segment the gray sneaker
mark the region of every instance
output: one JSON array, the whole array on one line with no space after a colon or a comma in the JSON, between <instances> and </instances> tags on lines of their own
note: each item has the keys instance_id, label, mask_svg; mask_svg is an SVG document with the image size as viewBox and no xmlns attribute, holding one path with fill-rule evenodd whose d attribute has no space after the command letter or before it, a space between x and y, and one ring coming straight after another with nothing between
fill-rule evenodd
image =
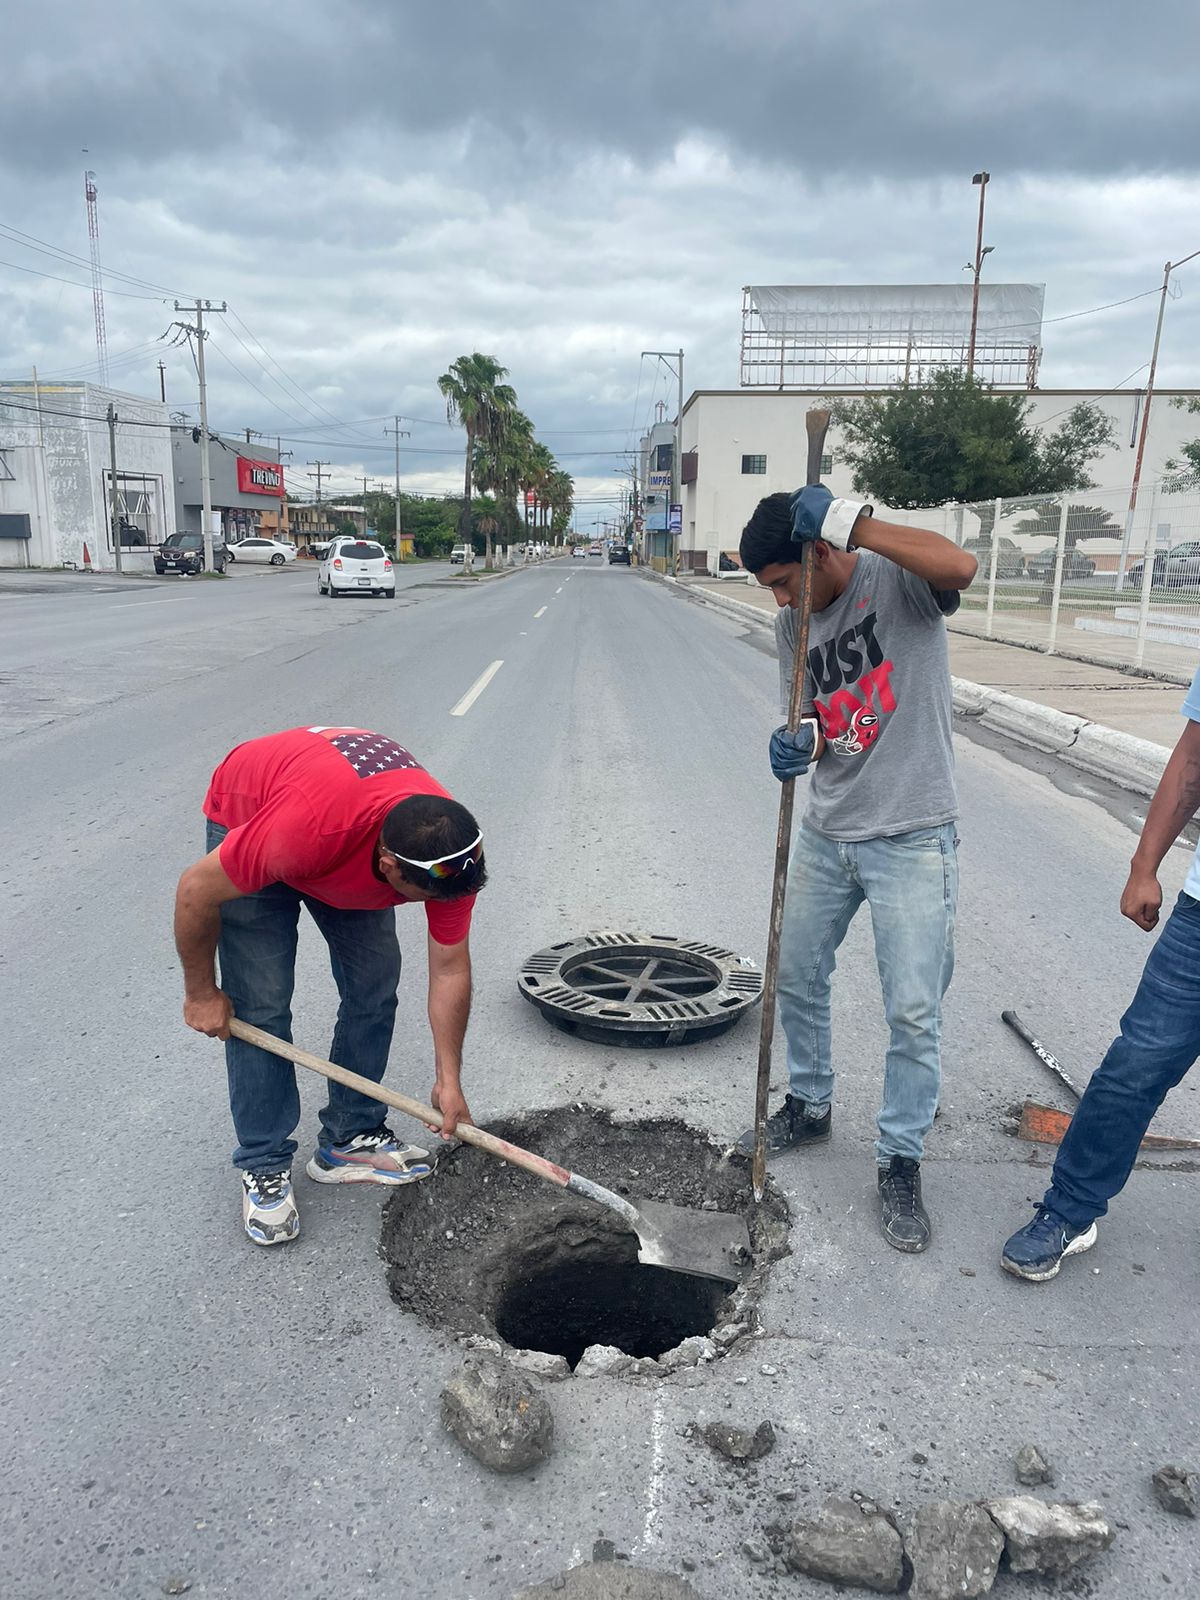
<instances>
[{"instance_id":1,"label":"gray sneaker","mask_svg":"<svg viewBox=\"0 0 1200 1600\"><path fill-rule=\"evenodd\" d=\"M257 1173L243 1170L241 1174L243 1193L243 1218L246 1234L256 1244L269 1246L291 1241L298 1237L300 1226L299 1214L293 1197L289 1171L270 1174Z\"/></svg>"}]
</instances>

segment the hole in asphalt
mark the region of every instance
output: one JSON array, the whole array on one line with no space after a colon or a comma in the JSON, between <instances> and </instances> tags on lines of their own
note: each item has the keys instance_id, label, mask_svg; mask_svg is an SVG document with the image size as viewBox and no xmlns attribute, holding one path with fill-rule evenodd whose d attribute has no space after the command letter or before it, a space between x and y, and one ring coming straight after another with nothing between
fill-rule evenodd
<instances>
[{"instance_id":1,"label":"hole in asphalt","mask_svg":"<svg viewBox=\"0 0 1200 1600\"><path fill-rule=\"evenodd\" d=\"M567 1193L464 1143L443 1152L430 1179L393 1191L383 1210L382 1244L390 1291L397 1304L433 1326L498 1339L510 1346L561 1354L573 1367L589 1344L613 1345L632 1356L660 1356L690 1336L751 1319L771 1261L787 1253L788 1208L770 1180L762 1206L754 1206L748 1161L674 1118L619 1122L607 1111L578 1105L506 1118L488 1125L490 1131L628 1196L745 1216L750 1230L753 1264L740 1287L637 1263L637 1241L619 1219L584 1198Z\"/></svg>"},{"instance_id":2,"label":"hole in asphalt","mask_svg":"<svg viewBox=\"0 0 1200 1600\"><path fill-rule=\"evenodd\" d=\"M564 1263L519 1278L504 1292L495 1314L495 1330L508 1345L563 1355L573 1368L589 1344L611 1345L634 1357L658 1357L690 1336L711 1332L728 1289L713 1281L637 1263Z\"/></svg>"}]
</instances>

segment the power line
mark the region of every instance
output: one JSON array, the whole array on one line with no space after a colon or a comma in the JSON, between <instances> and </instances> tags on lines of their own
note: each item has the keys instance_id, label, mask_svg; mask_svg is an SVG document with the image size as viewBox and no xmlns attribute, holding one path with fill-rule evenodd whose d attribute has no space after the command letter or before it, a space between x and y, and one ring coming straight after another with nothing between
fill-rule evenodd
<instances>
[{"instance_id":1,"label":"power line","mask_svg":"<svg viewBox=\"0 0 1200 1600\"><path fill-rule=\"evenodd\" d=\"M92 285L65 278L36 269L7 261L0 260L0 265L48 280L58 282L86 290L90 294ZM168 297L155 294L141 294L128 290L114 289L108 289L109 293L145 301L160 301Z\"/></svg>"},{"instance_id":2,"label":"power line","mask_svg":"<svg viewBox=\"0 0 1200 1600\"><path fill-rule=\"evenodd\" d=\"M90 261L74 253L16 229L8 224L0 223L0 233L26 248L64 262L90 268ZM102 270L104 278L115 278L138 287L159 291L165 296L187 298L179 290L169 290L158 284L110 268Z\"/></svg>"}]
</instances>

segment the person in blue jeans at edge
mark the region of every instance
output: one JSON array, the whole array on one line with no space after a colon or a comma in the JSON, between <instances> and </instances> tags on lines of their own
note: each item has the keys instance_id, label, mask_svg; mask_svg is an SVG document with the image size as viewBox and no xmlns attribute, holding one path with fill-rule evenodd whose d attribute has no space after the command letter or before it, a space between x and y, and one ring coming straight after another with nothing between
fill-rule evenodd
<instances>
[{"instance_id":1,"label":"person in blue jeans at edge","mask_svg":"<svg viewBox=\"0 0 1200 1600\"><path fill-rule=\"evenodd\" d=\"M837 951L859 906L868 903L890 1037L875 1151L883 1236L897 1250L916 1253L928 1247L932 1230L921 1192L920 1164L940 1093L941 1005L953 971L953 938L958 879L951 687L945 624L977 572L975 558L941 535L877 520L869 506L838 498L820 485L764 497L746 526L740 544L741 563L774 595L782 696L786 710L793 672L803 542L812 541L814 566L803 723L795 734L781 727L770 738L770 767L780 782L810 773L807 808L793 840L780 953L779 1012L787 1043L789 1093L767 1123L768 1150L777 1153L831 1138L834 1079L829 998ZM746 1153L753 1149L752 1129L738 1143Z\"/></svg>"},{"instance_id":2,"label":"person in blue jeans at edge","mask_svg":"<svg viewBox=\"0 0 1200 1600\"><path fill-rule=\"evenodd\" d=\"M232 1016L290 1041L299 915L306 908L326 943L340 1000L331 1058L377 1083L383 1079L392 1040L401 965L394 909L409 902L423 902L428 933L428 1013L435 1058L432 1104L441 1114L444 1139L471 1116L461 1088L462 1053L470 1009L472 976L468 937L475 897L487 880L482 835L475 818L390 737L361 728L311 726L256 738L238 746L216 767L204 801L208 853L182 874L176 895L175 938L185 978L184 1021L194 1030L225 1041L230 1109L238 1142L233 1158L242 1178L244 1231L255 1244L270 1246L296 1239L301 1225L290 1179L300 1105L294 1067L268 1052L229 1035ZM433 1171L428 1150L403 1143L387 1126L380 1101L330 1081L316 1149L305 1170L316 1183L400 1185L423 1179Z\"/></svg>"},{"instance_id":3,"label":"person in blue jeans at edge","mask_svg":"<svg viewBox=\"0 0 1200 1600\"><path fill-rule=\"evenodd\" d=\"M1200 851L1198 847L1182 891L1146 963L1134 998L1121 1019L1119 1034L1088 1083L1056 1157L1050 1186L1030 1222L1011 1236L1003 1247L1001 1265L1011 1275L1036 1283L1056 1277L1064 1258L1089 1250L1097 1241L1097 1223L1129 1178L1144 1134L1167 1093L1180 1082L1200 1056ZM1196 674L1183 704L1186 723L1151 802L1120 901L1120 913L1148 933L1158 925L1163 896L1157 874L1164 857L1200 807L1200 672Z\"/></svg>"}]
</instances>

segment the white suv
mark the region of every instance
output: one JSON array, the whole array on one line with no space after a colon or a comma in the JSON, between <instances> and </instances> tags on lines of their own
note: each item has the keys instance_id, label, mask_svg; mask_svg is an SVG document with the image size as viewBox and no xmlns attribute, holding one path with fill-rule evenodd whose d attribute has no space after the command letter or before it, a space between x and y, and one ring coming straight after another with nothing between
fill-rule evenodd
<instances>
[{"instance_id":1,"label":"white suv","mask_svg":"<svg viewBox=\"0 0 1200 1600\"><path fill-rule=\"evenodd\" d=\"M396 593L395 574L391 560L381 545L372 540L355 537L343 536L332 540L318 563L317 593L331 597L354 592L394 598Z\"/></svg>"}]
</instances>

